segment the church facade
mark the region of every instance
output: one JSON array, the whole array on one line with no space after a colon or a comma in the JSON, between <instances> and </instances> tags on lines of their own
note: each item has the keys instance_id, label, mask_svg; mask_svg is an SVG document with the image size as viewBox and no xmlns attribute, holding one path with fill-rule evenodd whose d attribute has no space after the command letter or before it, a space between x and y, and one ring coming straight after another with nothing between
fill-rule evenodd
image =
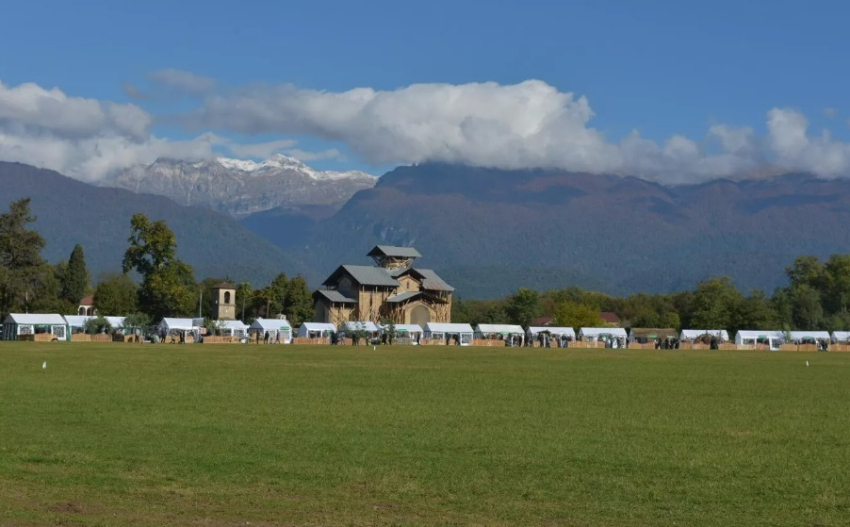
<instances>
[{"instance_id":1,"label":"church facade","mask_svg":"<svg viewBox=\"0 0 850 527\"><path fill-rule=\"evenodd\" d=\"M433 270L414 268L413 263L421 256L416 249L409 247L377 246L367 254L375 260L375 266L341 265L323 282L323 288L314 292L314 321L331 323L337 326L348 321L370 321L378 323L387 319L399 324L416 324L423 326L430 322L450 322L454 288L441 279Z\"/></svg>"}]
</instances>

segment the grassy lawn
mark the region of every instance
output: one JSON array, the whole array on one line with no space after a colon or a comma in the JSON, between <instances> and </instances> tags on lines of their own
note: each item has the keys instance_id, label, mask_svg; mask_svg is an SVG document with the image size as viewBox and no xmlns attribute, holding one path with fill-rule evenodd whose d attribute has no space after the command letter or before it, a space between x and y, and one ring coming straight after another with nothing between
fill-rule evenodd
<instances>
[{"instance_id":1,"label":"grassy lawn","mask_svg":"<svg viewBox=\"0 0 850 527\"><path fill-rule=\"evenodd\" d=\"M6 343L0 345L0 525L206 526L235 525L423 526L427 525L706 526L850 526L850 354L742 352L397 348L338 348L238 346L154 346Z\"/></svg>"}]
</instances>

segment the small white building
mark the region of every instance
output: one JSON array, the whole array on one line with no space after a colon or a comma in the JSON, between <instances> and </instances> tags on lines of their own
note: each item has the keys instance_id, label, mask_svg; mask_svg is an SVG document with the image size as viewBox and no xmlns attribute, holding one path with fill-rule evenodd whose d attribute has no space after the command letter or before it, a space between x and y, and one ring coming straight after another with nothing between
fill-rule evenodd
<instances>
[{"instance_id":1,"label":"small white building","mask_svg":"<svg viewBox=\"0 0 850 527\"><path fill-rule=\"evenodd\" d=\"M70 332L66 321L60 314L27 314L13 313L8 315L3 324L3 340L11 341L25 335L50 334L53 340L66 341L70 340Z\"/></svg>"},{"instance_id":2,"label":"small white building","mask_svg":"<svg viewBox=\"0 0 850 527\"><path fill-rule=\"evenodd\" d=\"M345 332L346 336L350 336L357 331L365 331L370 338L376 338L380 331L378 327L374 322L368 321L350 321L343 323L340 327L340 331Z\"/></svg>"},{"instance_id":3,"label":"small white building","mask_svg":"<svg viewBox=\"0 0 850 527\"><path fill-rule=\"evenodd\" d=\"M786 336L784 332L776 330L740 330L736 333L735 340L735 344L740 347L750 347L755 348L758 343L768 344L770 350L777 350L785 341Z\"/></svg>"},{"instance_id":4,"label":"small white building","mask_svg":"<svg viewBox=\"0 0 850 527\"><path fill-rule=\"evenodd\" d=\"M474 333L473 329L469 324L461 323L440 323L428 322L424 329L424 336L429 339L446 340L464 346L468 346L472 344Z\"/></svg>"},{"instance_id":5,"label":"small white building","mask_svg":"<svg viewBox=\"0 0 850 527\"><path fill-rule=\"evenodd\" d=\"M707 334L711 337L719 338L720 342L724 343L729 341L728 331L716 329L712 330L698 329L682 329L679 340L682 342L690 342Z\"/></svg>"},{"instance_id":6,"label":"small white building","mask_svg":"<svg viewBox=\"0 0 850 527\"><path fill-rule=\"evenodd\" d=\"M336 327L330 323L308 322L304 322L299 328L297 332L297 337L302 338L331 338L331 336L337 332Z\"/></svg>"},{"instance_id":7,"label":"small white building","mask_svg":"<svg viewBox=\"0 0 850 527\"><path fill-rule=\"evenodd\" d=\"M259 334L264 338L267 332L269 335L269 343L276 342L287 344L292 342L293 331L291 326L287 319L283 318L270 319L258 318L248 328L248 333Z\"/></svg>"},{"instance_id":8,"label":"small white building","mask_svg":"<svg viewBox=\"0 0 850 527\"><path fill-rule=\"evenodd\" d=\"M201 326L196 319L188 318L169 318L167 317L162 319L159 325L160 330L166 334L170 334L174 331L178 331L199 332Z\"/></svg>"},{"instance_id":9,"label":"small white building","mask_svg":"<svg viewBox=\"0 0 850 527\"><path fill-rule=\"evenodd\" d=\"M610 336L616 339L628 339L628 334L624 328L608 327L598 328L600 327L584 327L579 329L578 337L582 340L589 341L593 341Z\"/></svg>"}]
</instances>

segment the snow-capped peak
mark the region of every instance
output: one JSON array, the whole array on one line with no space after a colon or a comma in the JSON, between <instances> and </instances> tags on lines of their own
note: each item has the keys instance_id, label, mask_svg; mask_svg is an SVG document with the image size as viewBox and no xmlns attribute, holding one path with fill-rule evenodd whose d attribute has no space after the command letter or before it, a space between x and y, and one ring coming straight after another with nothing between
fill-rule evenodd
<instances>
[{"instance_id":1,"label":"snow-capped peak","mask_svg":"<svg viewBox=\"0 0 850 527\"><path fill-rule=\"evenodd\" d=\"M268 170L277 169L285 169L297 171L315 180L329 180L359 178L375 178L372 175L358 171L335 172L329 171L318 171L308 166L298 159L281 154L277 154L262 162L256 162L249 160L244 160L220 157L215 160L222 166L228 169L234 169L249 173L255 173Z\"/></svg>"}]
</instances>

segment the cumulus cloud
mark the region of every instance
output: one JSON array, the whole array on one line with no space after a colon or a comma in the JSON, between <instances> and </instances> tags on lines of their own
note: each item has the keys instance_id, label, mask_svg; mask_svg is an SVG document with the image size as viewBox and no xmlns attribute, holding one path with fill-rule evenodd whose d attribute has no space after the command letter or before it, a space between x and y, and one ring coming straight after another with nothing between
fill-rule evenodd
<instances>
[{"instance_id":1,"label":"cumulus cloud","mask_svg":"<svg viewBox=\"0 0 850 527\"><path fill-rule=\"evenodd\" d=\"M306 161L345 158L337 148L314 151L302 151L288 135L302 135L341 143L362 160L381 165L439 161L510 169L537 168L630 175L676 184L756 172L770 166L811 172L828 178L850 174L850 146L827 133L810 135L808 119L799 110L773 107L766 115L767 134L759 137L752 127L719 124L709 127L704 137L694 139L678 134L660 142L643 137L637 130L616 141L590 125L594 115L588 99L534 80L508 86L494 83L446 84L418 84L387 91L360 88L342 92L307 90L292 86L249 86L233 92L215 92L212 80L176 70L162 70L152 75L156 81L195 95L196 108L187 114L163 116L198 132L197 138L175 141L152 134L153 117L140 106L70 96L56 88L46 89L31 83L12 87L0 83L0 159L19 161L52 168L81 179L92 180L138 163L147 164L161 157L205 159L224 149L239 157L266 158L280 151ZM239 145L209 130L246 134L281 134L278 140Z\"/></svg>"},{"instance_id":2,"label":"cumulus cloud","mask_svg":"<svg viewBox=\"0 0 850 527\"><path fill-rule=\"evenodd\" d=\"M171 68L155 71L149 74L149 79L155 83L171 88L188 95L202 95L211 92L215 87L215 80L202 76L187 71Z\"/></svg>"}]
</instances>

